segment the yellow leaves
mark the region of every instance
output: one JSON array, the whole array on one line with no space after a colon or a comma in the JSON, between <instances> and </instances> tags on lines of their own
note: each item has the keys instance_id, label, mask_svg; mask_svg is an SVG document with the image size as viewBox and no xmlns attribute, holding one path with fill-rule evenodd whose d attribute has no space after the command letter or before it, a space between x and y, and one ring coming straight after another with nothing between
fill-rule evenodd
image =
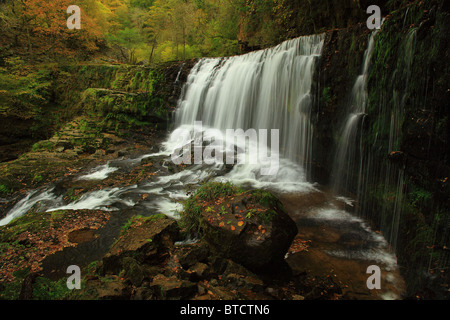
<instances>
[{"instance_id":1,"label":"yellow leaves","mask_svg":"<svg viewBox=\"0 0 450 320\"><path fill-rule=\"evenodd\" d=\"M242 227L244 225L244 221L239 221L237 225L240 227Z\"/></svg>"}]
</instances>

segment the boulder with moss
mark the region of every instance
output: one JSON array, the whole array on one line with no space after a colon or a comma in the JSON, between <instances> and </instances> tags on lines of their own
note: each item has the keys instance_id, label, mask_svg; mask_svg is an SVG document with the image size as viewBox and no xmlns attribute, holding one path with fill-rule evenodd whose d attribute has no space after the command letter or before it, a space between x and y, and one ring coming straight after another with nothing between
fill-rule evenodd
<instances>
[{"instance_id":1,"label":"boulder with moss","mask_svg":"<svg viewBox=\"0 0 450 320\"><path fill-rule=\"evenodd\" d=\"M182 215L182 219L190 229L198 231L216 254L233 260L252 270L259 271L283 261L286 253L298 231L295 222L289 217L280 201L270 192L258 190L244 191L228 183L208 182L186 201Z\"/></svg>"},{"instance_id":2,"label":"boulder with moss","mask_svg":"<svg viewBox=\"0 0 450 320\"><path fill-rule=\"evenodd\" d=\"M113 245L107 254L103 257L103 272L106 274L117 274L124 268L124 258L133 258L138 262L152 264L152 262L156 262L179 237L179 228L176 220L170 218L164 215L154 215L147 217L135 217L124 227L118 240Z\"/></svg>"}]
</instances>

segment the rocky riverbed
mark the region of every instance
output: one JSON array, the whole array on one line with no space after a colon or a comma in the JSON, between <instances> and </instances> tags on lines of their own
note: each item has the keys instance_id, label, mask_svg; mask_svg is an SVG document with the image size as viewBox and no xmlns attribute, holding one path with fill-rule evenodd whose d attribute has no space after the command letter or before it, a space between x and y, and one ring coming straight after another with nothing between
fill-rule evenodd
<instances>
[{"instance_id":1,"label":"rocky riverbed","mask_svg":"<svg viewBox=\"0 0 450 320\"><path fill-rule=\"evenodd\" d=\"M0 292L2 299L195 299L199 300L238 299L283 299L292 300L315 299L382 299L381 293L368 290L365 284L366 276L363 269L370 262L356 257L332 257L323 246L325 242L319 233L326 229L339 242L345 242L345 231L334 229L322 221L311 224L307 213L329 202L327 194L321 191L277 195L273 193L248 187L240 188L227 183L205 182L212 178L192 180L191 167L168 165L164 155L155 154L164 135L160 132L134 133L118 136L111 132L92 137L90 130L77 130L84 119L78 119L49 140L39 144L48 148L38 148L3 166L2 171L26 186L28 177L39 175L42 179L33 179L34 192L24 188L4 198L2 205L3 216L15 210L20 214L0 228L2 265ZM66 286L68 265L78 265L82 271L82 289L70 291ZM343 245L358 248L368 244L361 236L355 235ZM92 142L80 145L76 139L88 139ZM169 205L157 205L161 202L173 203ZM214 175L224 174L214 170ZM95 148L83 148L93 144Z\"/></svg>"}]
</instances>

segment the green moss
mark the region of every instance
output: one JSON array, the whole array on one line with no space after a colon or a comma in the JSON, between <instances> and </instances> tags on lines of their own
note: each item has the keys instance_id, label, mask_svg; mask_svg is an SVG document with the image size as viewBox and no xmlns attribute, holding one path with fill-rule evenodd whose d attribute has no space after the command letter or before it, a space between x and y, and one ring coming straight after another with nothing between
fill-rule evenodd
<instances>
[{"instance_id":1,"label":"green moss","mask_svg":"<svg viewBox=\"0 0 450 320\"><path fill-rule=\"evenodd\" d=\"M225 183L210 181L201 186L196 192L183 202L183 209L181 213L181 218L180 223L181 227L186 228L189 232L194 231L198 232L200 227L199 220L200 215L203 209L199 201L211 201L239 194L245 192L242 189L228 182ZM226 210L222 210L221 213L226 213Z\"/></svg>"},{"instance_id":2,"label":"green moss","mask_svg":"<svg viewBox=\"0 0 450 320\"><path fill-rule=\"evenodd\" d=\"M179 222L181 228L185 228L187 231L187 233L196 232L198 233L199 227L198 219L202 211L202 206L198 204L196 199L191 196L183 202L183 209L181 213L181 219Z\"/></svg>"},{"instance_id":3,"label":"green moss","mask_svg":"<svg viewBox=\"0 0 450 320\"><path fill-rule=\"evenodd\" d=\"M0 242L9 242L14 241L15 237L19 234L23 232L28 231L32 233L41 230L45 228L49 225L50 221L44 217L50 215L46 213L38 213L30 212L25 215L17 218L12 221L6 226L0 228L1 231L0 236Z\"/></svg>"},{"instance_id":4,"label":"green moss","mask_svg":"<svg viewBox=\"0 0 450 320\"><path fill-rule=\"evenodd\" d=\"M33 298L36 300L62 300L69 297L72 293L72 290L68 289L66 281L66 278L62 278L57 281L53 281L47 278L43 277L38 277L33 287Z\"/></svg>"},{"instance_id":5,"label":"green moss","mask_svg":"<svg viewBox=\"0 0 450 320\"><path fill-rule=\"evenodd\" d=\"M5 196L13 192L13 190L9 187L7 185L1 184L0 185L0 196Z\"/></svg>"},{"instance_id":6,"label":"green moss","mask_svg":"<svg viewBox=\"0 0 450 320\"><path fill-rule=\"evenodd\" d=\"M279 200L270 192L263 190L256 190L251 192L252 195L256 202L257 202L263 206L268 207L276 206L279 202Z\"/></svg>"},{"instance_id":7,"label":"green moss","mask_svg":"<svg viewBox=\"0 0 450 320\"><path fill-rule=\"evenodd\" d=\"M16 277L16 281L10 282L0 284L0 299L5 300L18 300L21 290L23 280L29 273L29 268L24 269L20 271L22 272L17 272L13 275Z\"/></svg>"},{"instance_id":8,"label":"green moss","mask_svg":"<svg viewBox=\"0 0 450 320\"><path fill-rule=\"evenodd\" d=\"M134 227L139 224L139 225L146 222L158 221L158 220L167 218L167 216L163 214L153 214L155 215L148 216L136 215L132 217L123 225L121 229L120 236L121 236L125 235L128 231Z\"/></svg>"},{"instance_id":9,"label":"green moss","mask_svg":"<svg viewBox=\"0 0 450 320\"><path fill-rule=\"evenodd\" d=\"M322 95L321 100L322 98L322 103L327 104L331 102L332 101L331 88L332 87L324 87L322 91Z\"/></svg>"},{"instance_id":10,"label":"green moss","mask_svg":"<svg viewBox=\"0 0 450 320\"><path fill-rule=\"evenodd\" d=\"M245 191L229 182L224 183L211 181L206 183L198 189L195 193L193 197L198 200L207 201L214 200L219 198L224 197L236 195Z\"/></svg>"},{"instance_id":11,"label":"green moss","mask_svg":"<svg viewBox=\"0 0 450 320\"><path fill-rule=\"evenodd\" d=\"M50 151L54 150L54 146L55 147L53 143L49 141L43 141L35 143L32 147L32 151L35 152L44 150L49 151Z\"/></svg>"}]
</instances>

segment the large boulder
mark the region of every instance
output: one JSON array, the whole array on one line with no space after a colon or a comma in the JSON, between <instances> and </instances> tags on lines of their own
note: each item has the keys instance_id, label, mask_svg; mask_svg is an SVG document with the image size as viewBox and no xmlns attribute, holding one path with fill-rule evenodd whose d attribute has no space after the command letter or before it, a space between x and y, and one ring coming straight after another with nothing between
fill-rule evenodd
<instances>
[{"instance_id":1,"label":"large boulder","mask_svg":"<svg viewBox=\"0 0 450 320\"><path fill-rule=\"evenodd\" d=\"M107 254L103 258L103 272L106 274L117 274L124 268L124 258L132 258L139 263L146 263L151 264L152 261L157 261L179 237L179 228L176 220L170 218L164 215L155 215L145 218L139 217L131 220L117 241L113 245Z\"/></svg>"},{"instance_id":2,"label":"large boulder","mask_svg":"<svg viewBox=\"0 0 450 320\"><path fill-rule=\"evenodd\" d=\"M258 190L244 192L236 188L234 193L232 187L213 182L206 185L197 191L185 207L184 216L189 216L190 221L194 220L203 237L209 244L214 252L222 257L229 258L251 270L261 271L284 260L285 255L298 231L295 223L285 211L280 201L271 193Z\"/></svg>"}]
</instances>

